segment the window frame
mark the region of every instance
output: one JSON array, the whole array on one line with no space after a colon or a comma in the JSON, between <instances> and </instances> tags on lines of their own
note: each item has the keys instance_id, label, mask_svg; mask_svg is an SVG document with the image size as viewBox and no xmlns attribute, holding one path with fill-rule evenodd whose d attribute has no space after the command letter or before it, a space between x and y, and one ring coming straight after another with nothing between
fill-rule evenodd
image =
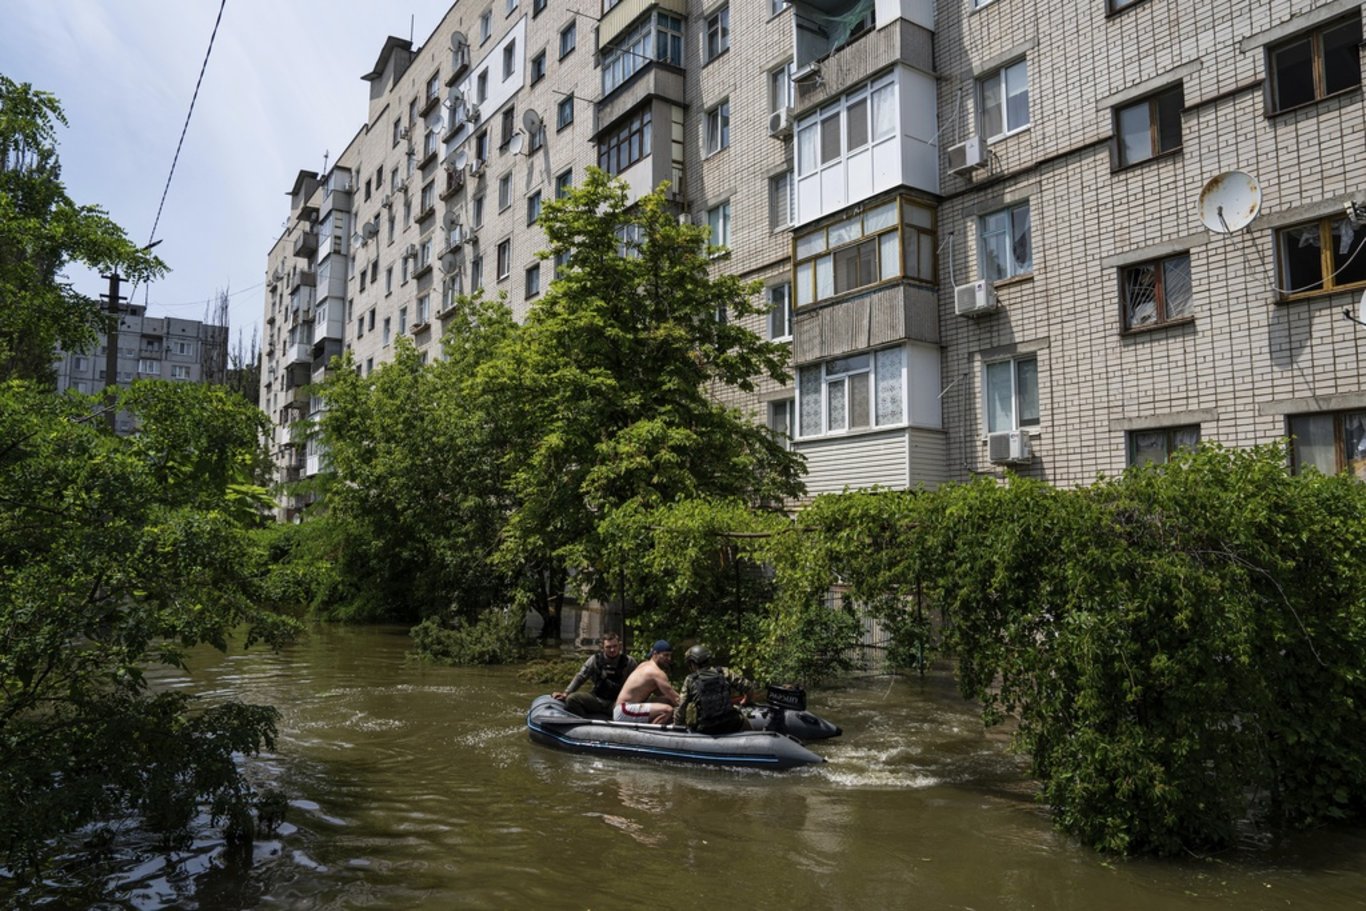
<instances>
[{"instance_id":1,"label":"window frame","mask_svg":"<svg viewBox=\"0 0 1366 911\"><path fill-rule=\"evenodd\" d=\"M982 425L984 434L1017 431L1027 432L1038 429L1041 425L1040 391L1038 354L1030 353L1007 358L984 361L982 365ZM1009 374L1011 381L1010 397L1011 407L1010 427L993 427L991 401L991 369L1004 364L1011 365ZM1028 409L1022 407L1022 397L1029 395L1028 389L1022 390L1021 367L1029 363L1034 364L1033 404L1034 418L1022 420L1020 415Z\"/></svg>"},{"instance_id":2,"label":"window frame","mask_svg":"<svg viewBox=\"0 0 1366 911\"><path fill-rule=\"evenodd\" d=\"M571 95L563 98L558 101L556 107L556 125L557 133L573 124L574 120L574 97Z\"/></svg>"},{"instance_id":3,"label":"window frame","mask_svg":"<svg viewBox=\"0 0 1366 911\"><path fill-rule=\"evenodd\" d=\"M707 209L705 217L711 232L708 242L713 258L720 256L729 251L732 234L732 214L731 199L726 199Z\"/></svg>"},{"instance_id":4,"label":"window frame","mask_svg":"<svg viewBox=\"0 0 1366 911\"><path fill-rule=\"evenodd\" d=\"M976 94L978 105L978 128L981 135L990 143L1012 136L1029 128L1031 124L1028 57L1021 57L979 77L976 84ZM1024 121L1017 124L1012 123L1009 115L1011 94L1008 80L1010 72L1019 67L1024 67ZM1002 130L994 133L988 132L989 109L987 103L988 86L994 82L998 83L1000 95L1000 115Z\"/></svg>"},{"instance_id":5,"label":"window frame","mask_svg":"<svg viewBox=\"0 0 1366 911\"><path fill-rule=\"evenodd\" d=\"M796 368L796 387L794 396L794 439L800 441L878 432L909 425L909 350L905 342L846 354ZM879 422L878 395L884 379L889 381L894 378L879 374L879 356L892 351L899 351L899 367L895 378L898 393L899 414L894 419ZM807 384L816 382L820 399L820 427L814 431L806 426L801 409L809 388ZM866 377L867 414L860 416L865 422L855 423L853 412L855 377ZM841 427L831 428L831 402L836 386L842 399L844 421ZM831 367L846 366L846 363L866 359L866 364L848 363L849 369L831 371Z\"/></svg>"},{"instance_id":6,"label":"window frame","mask_svg":"<svg viewBox=\"0 0 1366 911\"><path fill-rule=\"evenodd\" d=\"M1118 105L1113 109L1114 165L1115 170L1131 167L1160 158L1181 153L1184 140L1184 127L1181 114L1184 110L1184 88L1182 83L1177 83L1123 105ZM1144 156L1131 158L1127 155L1125 135L1122 129L1122 123L1125 113L1146 108L1148 140L1148 151ZM1175 143L1164 148L1164 136L1163 101L1170 102L1173 98L1176 102L1175 112L1167 111L1169 116L1174 112L1176 132Z\"/></svg>"},{"instance_id":7,"label":"window frame","mask_svg":"<svg viewBox=\"0 0 1366 911\"><path fill-rule=\"evenodd\" d=\"M982 279L993 282L1007 281L1033 274L1033 220L1030 200L1023 200L985 214L977 218L978 264L979 274ZM1005 274L997 276L988 274L988 236L993 237L1001 232L993 231L988 234L987 227L987 220L1004 213L1008 219L1008 227L1005 233L1007 243L1008 261ZM1028 233L1027 238L1029 249L1027 262L1022 264L1016 257L1013 250L1015 237L1018 229L1015 223L1015 216L1023 210L1028 221Z\"/></svg>"},{"instance_id":8,"label":"window frame","mask_svg":"<svg viewBox=\"0 0 1366 911\"><path fill-rule=\"evenodd\" d=\"M533 56L530 62L530 84L534 85L546 76L547 60L546 50L544 48Z\"/></svg>"},{"instance_id":9,"label":"window frame","mask_svg":"<svg viewBox=\"0 0 1366 911\"><path fill-rule=\"evenodd\" d=\"M1347 472L1362 480L1366 480L1366 451L1356 460L1348 455L1348 421L1353 419L1366 427L1366 409L1347 409L1334 411L1321 411L1290 415L1286 419L1286 435L1289 439L1290 468L1293 474L1301 474L1307 466L1302 457L1302 451L1300 443L1301 433L1297 432L1297 424L1308 421L1330 419L1332 423L1334 467L1333 475ZM1366 444L1366 431L1363 431L1357 445L1358 453Z\"/></svg>"},{"instance_id":10,"label":"window frame","mask_svg":"<svg viewBox=\"0 0 1366 911\"><path fill-rule=\"evenodd\" d=\"M559 59L562 60L576 49L577 44L576 21L572 20L559 31Z\"/></svg>"},{"instance_id":11,"label":"window frame","mask_svg":"<svg viewBox=\"0 0 1366 911\"><path fill-rule=\"evenodd\" d=\"M510 278L511 260L510 238L505 238L496 246L496 280L501 282Z\"/></svg>"},{"instance_id":12,"label":"window frame","mask_svg":"<svg viewBox=\"0 0 1366 911\"><path fill-rule=\"evenodd\" d=\"M527 226L535 224L539 219L541 213L542 201L542 193L539 188L526 197L527 209Z\"/></svg>"},{"instance_id":13,"label":"window frame","mask_svg":"<svg viewBox=\"0 0 1366 911\"><path fill-rule=\"evenodd\" d=\"M730 98L726 97L704 112L704 129L703 158L715 155L729 147L731 127Z\"/></svg>"},{"instance_id":14,"label":"window frame","mask_svg":"<svg viewBox=\"0 0 1366 911\"><path fill-rule=\"evenodd\" d=\"M572 167L556 175L554 182L555 199L563 199L568 195L568 191L573 188L573 170Z\"/></svg>"},{"instance_id":15,"label":"window frame","mask_svg":"<svg viewBox=\"0 0 1366 911\"><path fill-rule=\"evenodd\" d=\"M531 299L540 295L542 291L540 280L540 263L538 262L526 267L524 277L524 294L527 299Z\"/></svg>"},{"instance_id":16,"label":"window frame","mask_svg":"<svg viewBox=\"0 0 1366 911\"><path fill-rule=\"evenodd\" d=\"M610 175L617 176L651 155L653 142L652 105L648 103L637 108L618 122L616 127L607 132L597 143L598 167ZM632 149L640 153L632 157Z\"/></svg>"},{"instance_id":17,"label":"window frame","mask_svg":"<svg viewBox=\"0 0 1366 911\"><path fill-rule=\"evenodd\" d=\"M792 288L790 282L784 282L770 286L766 291L769 307L766 322L768 341L787 341L792 339L793 310L792 301Z\"/></svg>"},{"instance_id":18,"label":"window frame","mask_svg":"<svg viewBox=\"0 0 1366 911\"><path fill-rule=\"evenodd\" d=\"M1166 326L1186 323L1194 320L1194 298L1192 268L1189 251L1182 252L1126 265L1119 268L1121 323L1123 332L1141 332ZM1153 273L1154 316L1152 321L1135 324L1132 320L1132 303L1130 298L1133 286L1130 276L1142 269L1151 269ZM1175 315L1168 313L1170 305L1166 288L1168 279L1167 265L1185 259L1188 295L1184 311Z\"/></svg>"},{"instance_id":19,"label":"window frame","mask_svg":"<svg viewBox=\"0 0 1366 911\"><path fill-rule=\"evenodd\" d=\"M1130 431L1126 432L1126 466L1131 467L1150 464L1164 465L1171 460L1173 453L1183 449L1192 449L1200 444L1201 430L1199 423L1173 426ZM1163 449L1161 459L1151 458L1141 462L1137 461L1138 451L1138 438L1143 435L1158 435L1162 436ZM1193 430L1195 438L1193 444L1189 445L1178 440L1177 434L1188 433Z\"/></svg>"},{"instance_id":20,"label":"window frame","mask_svg":"<svg viewBox=\"0 0 1366 911\"><path fill-rule=\"evenodd\" d=\"M1333 19L1266 47L1265 58L1266 109L1268 115L1274 115L1316 104L1324 100L1346 94L1361 88L1362 78L1360 59L1360 47L1362 43L1362 23L1360 9L1349 15ZM1350 45L1358 51L1355 60L1356 80L1342 88L1329 91L1327 87L1328 75L1325 69L1324 35L1338 29L1355 26L1356 33ZM1277 55L1305 42L1309 41L1312 85L1312 97L1282 105L1279 98L1282 83L1281 68L1277 66Z\"/></svg>"},{"instance_id":21,"label":"window frame","mask_svg":"<svg viewBox=\"0 0 1366 911\"><path fill-rule=\"evenodd\" d=\"M1366 224L1354 226L1353 249L1346 257L1342 266L1337 266L1335 252L1338 247L1333 229L1338 225L1351 223L1346 215L1340 213L1277 228L1274 233L1278 291L1282 299L1293 300L1366 287L1366 275L1355 281L1339 282L1336 277L1351 265L1366 269L1366 260L1360 256L1366 244ZM1311 226L1318 226L1319 278L1317 282L1295 287L1290 268L1290 253L1291 233ZM1296 247L1306 246L1301 238Z\"/></svg>"},{"instance_id":22,"label":"window frame","mask_svg":"<svg viewBox=\"0 0 1366 911\"><path fill-rule=\"evenodd\" d=\"M702 46L704 66L726 53L730 47L730 16L729 3L718 8L704 18L702 26Z\"/></svg>"},{"instance_id":23,"label":"window frame","mask_svg":"<svg viewBox=\"0 0 1366 911\"><path fill-rule=\"evenodd\" d=\"M907 236L915 232L917 255L927 234L931 252L937 232L937 209L925 201L905 194L870 202L859 214L827 222L813 230L804 231L793 238L792 269L793 306L796 310L822 304L848 294L859 293L880 285L903 281L934 283L937 277L909 273L906 266ZM874 279L871 283L838 288L836 255L853 250L871 241L875 252ZM894 274L885 277L883 237L896 233L895 245L898 262ZM891 224L869 228L868 221L879 214L889 204L894 206ZM912 209L929 214L930 228L911 223L908 213ZM856 218L860 222L855 236L842 240L832 235L832 231L853 230L851 224ZM828 268L831 292L821 296L822 276ZM931 255L931 266L937 270L937 257Z\"/></svg>"}]
</instances>

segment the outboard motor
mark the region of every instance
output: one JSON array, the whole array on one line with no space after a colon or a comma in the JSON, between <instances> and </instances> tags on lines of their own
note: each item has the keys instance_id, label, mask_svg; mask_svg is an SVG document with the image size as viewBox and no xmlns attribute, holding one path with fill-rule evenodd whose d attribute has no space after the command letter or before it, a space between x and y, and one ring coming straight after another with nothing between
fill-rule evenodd
<instances>
[{"instance_id":1,"label":"outboard motor","mask_svg":"<svg viewBox=\"0 0 1366 911\"><path fill-rule=\"evenodd\" d=\"M803 742L830 738L842 735L842 729L807 711L806 693L803 687L768 685L766 697L767 705L758 709L750 721L755 729L773 731L790 735Z\"/></svg>"}]
</instances>

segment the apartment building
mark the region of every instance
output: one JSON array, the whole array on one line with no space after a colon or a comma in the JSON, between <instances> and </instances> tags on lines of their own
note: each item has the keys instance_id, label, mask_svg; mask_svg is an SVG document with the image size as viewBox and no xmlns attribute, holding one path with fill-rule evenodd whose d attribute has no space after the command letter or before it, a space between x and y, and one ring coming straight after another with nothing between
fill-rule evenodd
<instances>
[{"instance_id":1,"label":"apartment building","mask_svg":"<svg viewBox=\"0 0 1366 911\"><path fill-rule=\"evenodd\" d=\"M117 384L128 387L133 380L147 378L189 382L220 383L226 382L228 327L173 317L147 317L144 305L124 305L117 336L118 352ZM58 391L74 390L88 394L101 392L107 386L107 336L100 332L97 342L89 351L71 352L59 350L54 365ZM116 418L116 433L129 434L135 429L132 417L121 411Z\"/></svg>"},{"instance_id":2,"label":"apartment building","mask_svg":"<svg viewBox=\"0 0 1366 911\"><path fill-rule=\"evenodd\" d=\"M288 227L269 255L262 403L275 419L282 477L306 477L320 462L288 428L318 408L306 391L334 354L349 347L363 373L386 360L399 334L436 358L444 317L462 292L505 293L519 315L545 290L553 266L536 260L539 206L598 164L640 194L667 180L681 214L711 227L714 242L727 248L714 267L760 281L772 311L755 329L791 344L793 384L717 392L785 435L807 459L811 493L870 486L913 487L1009 470L1064 485L1083 484L1206 438L1238 447L1294 435L1293 462L1361 472L1366 450L1366 393L1360 373L1365 328L1344 318L1366 287L1366 186L1360 56L1362 3L1339 0L1068 0L730 0L605 0L581 12L542 0L457 2L423 46L389 37L368 74L368 121L327 173L299 172ZM1232 223L1202 217L1201 197L1229 204Z\"/></svg>"}]
</instances>

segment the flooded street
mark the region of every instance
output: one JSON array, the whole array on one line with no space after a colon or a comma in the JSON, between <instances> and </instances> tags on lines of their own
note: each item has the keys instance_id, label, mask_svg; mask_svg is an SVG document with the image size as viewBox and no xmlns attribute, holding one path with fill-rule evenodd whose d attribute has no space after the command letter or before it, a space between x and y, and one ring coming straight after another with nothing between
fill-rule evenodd
<instances>
[{"instance_id":1,"label":"flooded street","mask_svg":"<svg viewBox=\"0 0 1366 911\"><path fill-rule=\"evenodd\" d=\"M520 681L513 669L473 670L428 667L405 659L410 643L401 629L322 627L281 655L197 653L192 675L161 674L159 684L274 704L282 711L278 753L252 762L254 780L284 790L291 802L288 823L275 838L258 840L252 859L234 858L215 841L124 871L125 907L338 909L351 908L626 909L644 902L658 908L766 909L1184 909L1366 909L1366 832L1359 828L1309 833L1276 847L1251 844L1209 861L1108 861L1053 831L1019 757L983 731L973 706L960 700L949 677L877 678L811 694L811 709L844 727L844 737L814 745L829 763L796 772L729 771L601 759L554 751L528 742L523 713L540 688Z\"/></svg>"}]
</instances>

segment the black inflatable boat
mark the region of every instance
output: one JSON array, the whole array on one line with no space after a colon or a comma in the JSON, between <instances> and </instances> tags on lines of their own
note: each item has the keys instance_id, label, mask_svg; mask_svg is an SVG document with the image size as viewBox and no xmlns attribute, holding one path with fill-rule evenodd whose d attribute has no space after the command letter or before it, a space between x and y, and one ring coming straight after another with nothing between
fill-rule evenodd
<instances>
[{"instance_id":1,"label":"black inflatable boat","mask_svg":"<svg viewBox=\"0 0 1366 911\"><path fill-rule=\"evenodd\" d=\"M775 694L770 690L770 705L757 708L750 715L751 730L725 735L710 735L689 731L683 726L638 724L582 717L569 712L562 703L547 695L535 698L526 717L529 735L533 742L570 751L735 767L782 769L825 762L798 740L818 740L840 735L841 729L804 710L804 693L799 707L786 708L773 704Z\"/></svg>"}]
</instances>

